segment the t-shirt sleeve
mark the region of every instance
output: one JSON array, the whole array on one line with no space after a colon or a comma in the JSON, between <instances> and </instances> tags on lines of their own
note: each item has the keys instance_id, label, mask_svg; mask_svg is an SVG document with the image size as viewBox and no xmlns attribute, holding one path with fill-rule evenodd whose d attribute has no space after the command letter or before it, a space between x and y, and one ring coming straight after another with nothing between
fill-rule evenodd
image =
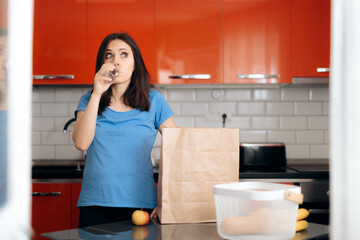
<instances>
[{"instance_id":1,"label":"t-shirt sleeve","mask_svg":"<svg viewBox=\"0 0 360 240\"><path fill-rule=\"evenodd\" d=\"M166 100L158 91L154 90L153 91L153 95L154 93L153 100L151 103L151 108L154 109L155 109L155 127L158 129L160 125L174 114L174 113Z\"/></svg>"},{"instance_id":2,"label":"t-shirt sleeve","mask_svg":"<svg viewBox=\"0 0 360 240\"><path fill-rule=\"evenodd\" d=\"M86 92L84 95L82 95L80 99L77 107L74 113L75 117L76 119L77 117L77 112L80 111L85 111L86 108L90 99L91 95L91 91Z\"/></svg>"}]
</instances>

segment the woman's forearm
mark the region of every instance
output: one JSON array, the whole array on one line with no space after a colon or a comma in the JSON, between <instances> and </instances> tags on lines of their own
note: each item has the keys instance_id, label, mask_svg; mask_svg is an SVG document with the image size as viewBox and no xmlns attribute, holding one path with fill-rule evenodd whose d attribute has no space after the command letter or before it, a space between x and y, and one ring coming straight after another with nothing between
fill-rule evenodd
<instances>
[{"instance_id":1,"label":"woman's forearm","mask_svg":"<svg viewBox=\"0 0 360 240\"><path fill-rule=\"evenodd\" d=\"M78 112L76 123L74 129L72 136L76 148L82 151L87 150L93 140L95 133L97 116L98 114L98 109L101 96L92 94L88 104L84 112Z\"/></svg>"}]
</instances>

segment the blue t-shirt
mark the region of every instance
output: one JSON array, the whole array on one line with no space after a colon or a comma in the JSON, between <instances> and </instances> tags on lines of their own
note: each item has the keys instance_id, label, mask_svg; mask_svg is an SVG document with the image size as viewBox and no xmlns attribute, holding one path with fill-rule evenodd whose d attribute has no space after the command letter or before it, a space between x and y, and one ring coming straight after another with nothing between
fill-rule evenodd
<instances>
[{"instance_id":1,"label":"blue t-shirt","mask_svg":"<svg viewBox=\"0 0 360 240\"><path fill-rule=\"evenodd\" d=\"M77 206L96 206L119 207L152 208L156 207L156 193L157 189L153 176L153 167L150 156L157 134L159 126L166 120L174 114L164 97L157 90L150 90L149 97L151 105L149 111L139 111L137 108L126 112L118 112L107 107L101 116L97 116L95 135L93 140L87 151L81 191ZM90 99L91 94L89 90L87 93L82 96L74 115L76 116L77 111L84 111Z\"/></svg>"}]
</instances>

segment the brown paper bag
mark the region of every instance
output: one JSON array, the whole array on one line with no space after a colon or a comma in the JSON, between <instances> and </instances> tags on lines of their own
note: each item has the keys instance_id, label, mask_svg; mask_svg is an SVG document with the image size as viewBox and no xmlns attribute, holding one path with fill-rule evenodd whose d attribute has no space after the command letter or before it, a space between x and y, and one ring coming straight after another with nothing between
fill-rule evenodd
<instances>
[{"instance_id":1,"label":"brown paper bag","mask_svg":"<svg viewBox=\"0 0 360 240\"><path fill-rule=\"evenodd\" d=\"M159 172L158 193L159 218L162 223L185 223L216 222L216 214L213 193L213 185L218 184L232 182L237 182L239 177L239 130L226 128L194 128L180 127L178 128L167 128L163 129L162 138L161 155Z\"/></svg>"}]
</instances>

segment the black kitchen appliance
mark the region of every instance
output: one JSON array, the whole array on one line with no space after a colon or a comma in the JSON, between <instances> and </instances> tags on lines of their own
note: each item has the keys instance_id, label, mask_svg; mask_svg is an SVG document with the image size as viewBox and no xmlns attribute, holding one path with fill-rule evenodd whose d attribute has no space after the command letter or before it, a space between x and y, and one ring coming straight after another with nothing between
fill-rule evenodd
<instances>
[{"instance_id":1,"label":"black kitchen appliance","mask_svg":"<svg viewBox=\"0 0 360 240\"><path fill-rule=\"evenodd\" d=\"M286 165L286 157L285 144L278 142L271 143L240 143L240 171L256 170L269 171L281 171Z\"/></svg>"}]
</instances>

